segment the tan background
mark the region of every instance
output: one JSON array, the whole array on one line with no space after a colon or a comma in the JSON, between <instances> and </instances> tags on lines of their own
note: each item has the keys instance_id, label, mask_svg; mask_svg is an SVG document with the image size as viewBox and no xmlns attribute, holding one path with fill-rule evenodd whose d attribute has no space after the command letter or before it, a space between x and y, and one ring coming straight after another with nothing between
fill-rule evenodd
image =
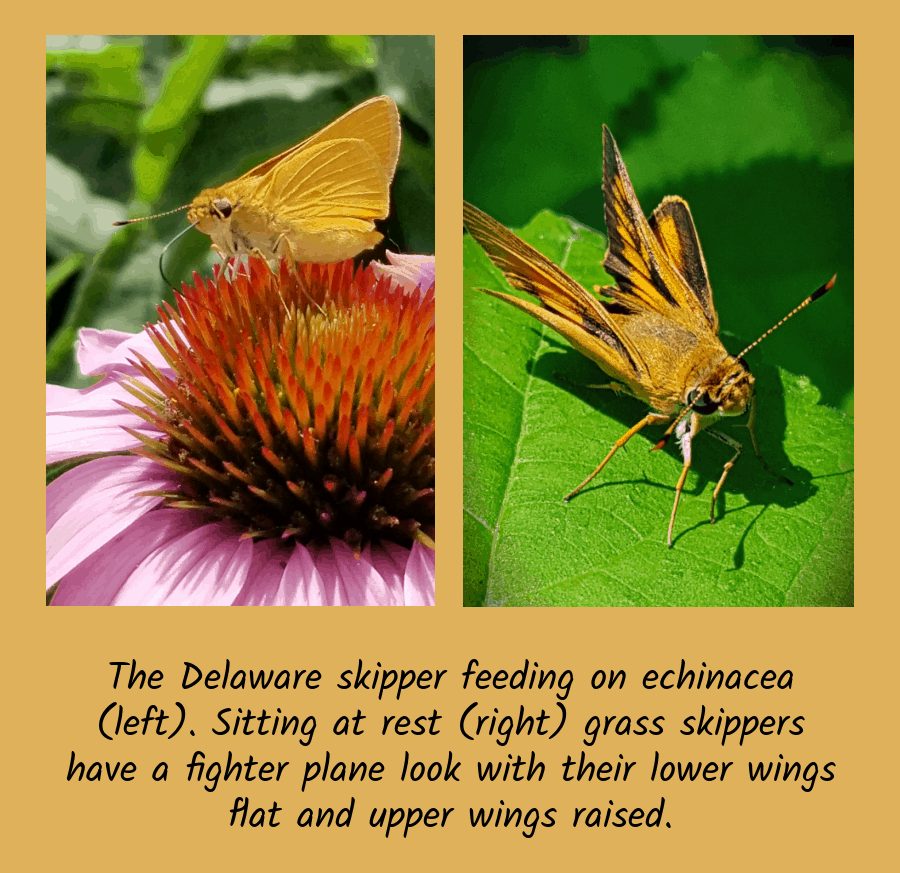
<instances>
[{"instance_id":1,"label":"tan background","mask_svg":"<svg viewBox=\"0 0 900 873\"><path fill-rule=\"evenodd\" d=\"M485 4L455 4L444 19L425 14L421 5L313 10L292 4L285 28L328 33L351 23L358 32L436 32L438 36L438 253L441 263L438 402L442 420L437 608L414 610L228 610L46 609L40 580L43 503L38 485L42 449L39 338L43 333L39 265L43 174L41 64L44 32L141 32L158 28L188 32L236 26L271 31L277 8L265 6L266 23L246 19L264 10L220 4L202 9L158 2L140 8L111 4L104 18L67 5L61 18L45 3L36 21L7 34L6 208L7 366L5 572L4 842L11 869L129 870L280 869L546 869L548 865L612 869L879 870L897 857L888 842L896 812L891 749L896 731L897 518L892 440L897 428L890 380L895 369L897 295L893 265L896 140L893 115L893 27L851 16L838 21L821 3L790 16L782 3L761 9L741 29L797 31L856 32L859 108L857 213L859 298L859 497L856 607L848 610L462 610L461 605L461 280L460 245L461 32L583 31L614 23L614 10L592 6L590 15L540 22L523 6L492 16ZM458 677L472 656L493 669L519 670L526 660L576 673L567 728L557 739L514 740L508 748L461 739L455 727L461 709L478 699L484 711L553 708L552 693L461 692ZM591 758L642 762L627 784L562 784L552 763L582 750L578 725L591 714L666 715L667 731L661 738L608 739L589 750ZM643 692L638 679L645 669L676 669L682 657L694 668L794 670L793 692ZM804 736L757 740L742 748L678 736L677 723L702 705L731 714L804 715ZM227 657L234 667L318 669L325 675L319 692L181 691L182 661L221 670ZM309 750L288 739L213 737L214 712L226 706L319 715L319 732ZM369 666L449 670L444 690L407 692L399 703L333 688L339 671L354 668L359 657ZM213 795L183 780L183 764L197 748L216 760L227 754L293 762L281 783L221 784ZM184 702L197 737L100 739L96 729L99 712L113 700L139 715L152 703L175 715L175 701ZM789 760L836 762L836 779L805 794L797 784L749 785L744 760L780 754ZM671 828L571 830L567 821L573 806L654 806L662 795ZM467 807L498 803L557 809L557 826L526 839L514 829L475 831L467 825ZM389 769L381 784L321 784L299 794L301 761L325 755L351 760L383 760ZM649 784L644 765L656 750L674 759L736 761L725 784ZM418 829L407 838L368 828L371 806L455 806L448 828ZM533 750L549 765L544 784L479 785L473 762ZM84 760L137 761L139 778L129 784L68 784L64 775L71 750ZM406 747L423 760L462 760L460 784L401 785L395 776ZM383 740L377 727L382 714L430 714L435 707L444 717L440 737ZM298 830L289 814L305 806L342 805L357 797L352 829ZM112 689L110 660L131 660L168 674L161 692ZM228 828L227 810L236 795L248 795L252 806L285 806L279 829ZM725 18L653 18L646 4L622 10L625 31L653 20L658 29L733 30ZM350 739L329 737L332 718L358 708L368 715L366 735ZM587 682L594 669L627 668L630 678L625 692L590 692ZM152 784L148 769L163 758L172 764L168 783Z\"/></svg>"}]
</instances>

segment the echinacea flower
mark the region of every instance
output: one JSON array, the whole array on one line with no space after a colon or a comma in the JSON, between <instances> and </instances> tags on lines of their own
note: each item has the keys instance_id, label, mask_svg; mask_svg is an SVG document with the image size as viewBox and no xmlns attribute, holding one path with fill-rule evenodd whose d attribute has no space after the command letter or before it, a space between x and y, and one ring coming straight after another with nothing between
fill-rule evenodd
<instances>
[{"instance_id":1,"label":"echinacea flower","mask_svg":"<svg viewBox=\"0 0 900 873\"><path fill-rule=\"evenodd\" d=\"M283 263L277 275L253 258L233 274L224 268L176 296L176 307L159 307L160 321L136 335L83 330L77 357L83 372L104 378L84 391L47 385L47 463L90 456L49 484L47 495L47 588L59 582L53 605L155 604L244 605L434 605L434 271L432 258L423 266L428 283L412 294L390 275L378 276L374 267L354 272L352 263L294 266Z\"/></svg>"}]
</instances>

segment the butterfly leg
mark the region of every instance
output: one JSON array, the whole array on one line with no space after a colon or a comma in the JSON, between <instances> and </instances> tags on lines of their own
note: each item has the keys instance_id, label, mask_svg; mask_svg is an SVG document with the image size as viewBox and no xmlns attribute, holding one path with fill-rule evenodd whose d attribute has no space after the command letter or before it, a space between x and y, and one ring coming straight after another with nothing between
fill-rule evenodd
<instances>
[{"instance_id":1,"label":"butterfly leg","mask_svg":"<svg viewBox=\"0 0 900 873\"><path fill-rule=\"evenodd\" d=\"M298 259L295 256L288 237L283 233L276 238L273 248L279 259L287 259L295 261Z\"/></svg>"},{"instance_id":2,"label":"butterfly leg","mask_svg":"<svg viewBox=\"0 0 900 873\"><path fill-rule=\"evenodd\" d=\"M755 432L755 424L757 409L757 397L755 393L751 396L750 404L749 417L747 427L750 433L752 444L756 455L763 467L772 475L789 485L794 485L791 480L772 469L761 455Z\"/></svg>"},{"instance_id":3,"label":"butterfly leg","mask_svg":"<svg viewBox=\"0 0 900 873\"><path fill-rule=\"evenodd\" d=\"M702 418L694 412L689 418L685 418L679 421L675 433L683 454L684 462L683 468L677 484L674 502L668 530L667 541L668 547L672 548L672 541L675 517L683 489L692 460L692 440L702 427Z\"/></svg>"},{"instance_id":4,"label":"butterfly leg","mask_svg":"<svg viewBox=\"0 0 900 873\"><path fill-rule=\"evenodd\" d=\"M239 257L233 254L229 254L223 249L214 243L211 247L214 253L224 261L224 270L229 271L232 281L236 276L239 263Z\"/></svg>"},{"instance_id":5,"label":"butterfly leg","mask_svg":"<svg viewBox=\"0 0 900 873\"><path fill-rule=\"evenodd\" d=\"M635 396L629 387L623 383L612 381L608 383L600 384L584 384L570 379L564 375L559 373L553 374L559 379L579 388L600 389L606 389L611 390L617 394L623 394L626 396Z\"/></svg>"},{"instance_id":6,"label":"butterfly leg","mask_svg":"<svg viewBox=\"0 0 900 873\"><path fill-rule=\"evenodd\" d=\"M596 469L576 488L568 495L564 498L564 502L568 502L573 497L581 490L599 473L612 457L618 449L622 447L636 434L646 426L650 424L661 424L669 421L671 417L665 415L650 413L636 425L631 428L621 437L616 441L607 455Z\"/></svg>"},{"instance_id":7,"label":"butterfly leg","mask_svg":"<svg viewBox=\"0 0 900 873\"><path fill-rule=\"evenodd\" d=\"M601 384L589 384L582 386L584 387L594 389L607 389L612 391L617 395L622 394L626 396L635 396L629 387L622 383L611 381L612 382Z\"/></svg>"},{"instance_id":8,"label":"butterfly leg","mask_svg":"<svg viewBox=\"0 0 900 873\"><path fill-rule=\"evenodd\" d=\"M723 472L714 490L712 497L710 517L710 523L715 523L715 507L717 498L722 488L729 471L736 463L742 451L743 447L738 441L727 435L719 431L709 430L709 435L714 437L725 443L735 450L735 454L724 466Z\"/></svg>"},{"instance_id":9,"label":"butterfly leg","mask_svg":"<svg viewBox=\"0 0 900 873\"><path fill-rule=\"evenodd\" d=\"M281 260L287 260L293 263L299 263L303 260L299 253L295 249L294 244L286 233L282 233L276 238L272 247L275 258Z\"/></svg>"},{"instance_id":10,"label":"butterfly leg","mask_svg":"<svg viewBox=\"0 0 900 873\"><path fill-rule=\"evenodd\" d=\"M271 254L268 256L257 247L254 247L249 250L249 256L264 261L273 275L277 275L278 271L278 264ZM249 274L249 262L248 264L248 276ZM273 267L273 260L275 260L275 264Z\"/></svg>"}]
</instances>

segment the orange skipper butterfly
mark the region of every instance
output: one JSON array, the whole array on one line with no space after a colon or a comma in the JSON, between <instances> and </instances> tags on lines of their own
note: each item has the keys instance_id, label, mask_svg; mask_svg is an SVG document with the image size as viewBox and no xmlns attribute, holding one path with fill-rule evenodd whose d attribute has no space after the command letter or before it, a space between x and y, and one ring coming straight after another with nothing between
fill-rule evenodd
<instances>
[{"instance_id":1,"label":"orange skipper butterfly","mask_svg":"<svg viewBox=\"0 0 900 873\"><path fill-rule=\"evenodd\" d=\"M767 471L790 483L769 468L760 453L755 433L757 409L755 382L743 356L789 318L832 288L835 275L738 355L729 355L719 338L719 324L699 238L686 200L668 195L647 219L643 213L614 139L603 126L605 217L609 243L603 266L617 283L597 290L610 301L599 300L544 256L496 221L468 203L464 203L464 225L514 289L529 293L537 302L485 288L479 289L519 308L560 333L614 381L601 386L636 398L652 410L617 440L595 470L564 499L569 501L603 469L616 452L648 424L668 426L653 450L661 449L674 433L684 458L668 528L667 544L671 547L677 508L691 463L694 437L721 419L749 412L748 426L754 451ZM722 431L706 431L734 450L713 491L710 521L715 522L715 502L743 447Z\"/></svg>"}]
</instances>

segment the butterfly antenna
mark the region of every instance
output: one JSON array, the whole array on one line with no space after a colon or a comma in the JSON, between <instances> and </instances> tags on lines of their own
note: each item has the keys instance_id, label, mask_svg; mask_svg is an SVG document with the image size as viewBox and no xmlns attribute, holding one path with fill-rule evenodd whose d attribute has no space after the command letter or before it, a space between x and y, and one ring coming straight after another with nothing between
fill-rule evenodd
<instances>
[{"instance_id":1,"label":"butterfly antenna","mask_svg":"<svg viewBox=\"0 0 900 873\"><path fill-rule=\"evenodd\" d=\"M190 204L186 204L169 211L148 216L113 222L113 226L122 226L139 222L165 216L189 208Z\"/></svg>"},{"instance_id":2,"label":"butterfly antenna","mask_svg":"<svg viewBox=\"0 0 900 873\"><path fill-rule=\"evenodd\" d=\"M821 297L833 287L836 281L836 273L830 280L821 286L772 327L761 335L758 339L742 351L739 355L735 356L740 359L788 320L811 303Z\"/></svg>"}]
</instances>

